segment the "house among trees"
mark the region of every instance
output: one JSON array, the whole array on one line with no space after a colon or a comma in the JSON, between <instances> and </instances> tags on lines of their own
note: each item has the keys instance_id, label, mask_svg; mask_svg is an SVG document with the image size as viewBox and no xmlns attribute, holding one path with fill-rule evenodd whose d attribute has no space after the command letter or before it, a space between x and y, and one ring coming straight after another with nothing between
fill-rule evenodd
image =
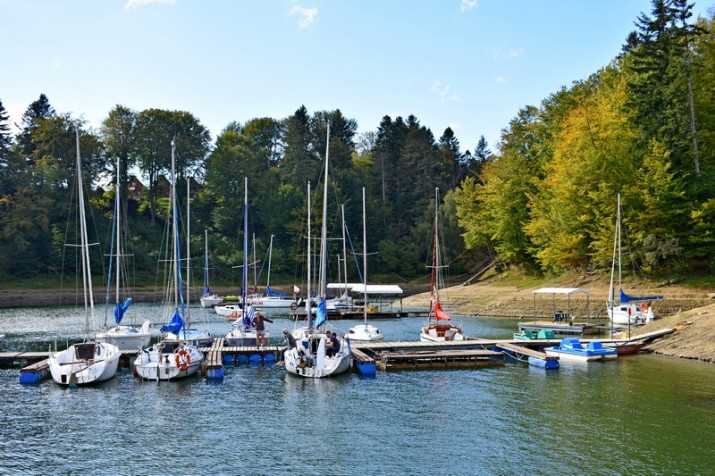
<instances>
[{"instance_id":1,"label":"house among trees","mask_svg":"<svg viewBox=\"0 0 715 476\"><path fill-rule=\"evenodd\" d=\"M140 201L144 193L146 188L140 180L134 174L130 178L127 189L129 198L136 201Z\"/></svg>"}]
</instances>

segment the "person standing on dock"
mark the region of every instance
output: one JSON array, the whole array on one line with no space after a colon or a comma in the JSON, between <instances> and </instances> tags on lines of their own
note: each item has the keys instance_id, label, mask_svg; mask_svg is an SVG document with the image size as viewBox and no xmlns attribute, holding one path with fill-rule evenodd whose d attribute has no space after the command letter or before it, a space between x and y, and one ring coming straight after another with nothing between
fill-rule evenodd
<instances>
[{"instance_id":1,"label":"person standing on dock","mask_svg":"<svg viewBox=\"0 0 715 476\"><path fill-rule=\"evenodd\" d=\"M265 343L265 321L273 323L273 321L264 316L260 311L256 311L253 320L253 324L256 329L256 343L258 347L262 347Z\"/></svg>"}]
</instances>

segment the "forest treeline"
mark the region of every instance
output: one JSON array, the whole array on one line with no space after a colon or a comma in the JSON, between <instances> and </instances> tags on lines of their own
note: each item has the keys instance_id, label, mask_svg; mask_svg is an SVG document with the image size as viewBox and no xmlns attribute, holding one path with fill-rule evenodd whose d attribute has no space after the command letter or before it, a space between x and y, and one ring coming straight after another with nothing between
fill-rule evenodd
<instances>
[{"instance_id":1,"label":"forest treeline","mask_svg":"<svg viewBox=\"0 0 715 476\"><path fill-rule=\"evenodd\" d=\"M228 124L213 143L209 132L191 112L154 109L136 111L118 104L96 130L70 114L55 111L44 93L26 109L17 134L12 134L8 116L0 101L0 282L60 274L68 268L64 260L68 209L73 199L76 130L80 133L82 170L86 183L95 184L90 194L95 235L101 254L107 254L118 162L134 268L140 281L151 279L157 270L167 207L166 180L169 174L172 139L176 145L176 181L180 206L186 208L187 182L191 183L191 243L195 270L203 267L204 229L208 232L212 277L217 281L236 281L242 256L244 178L248 179L250 238L262 263L270 238L274 235L271 280L288 282L300 275L306 256L307 183L311 182L313 231L320 221L319 188L326 151L326 128L330 126L329 234L341 237L342 204L352 249L362 253L361 187L366 187L370 276L416 279L428 275L436 188L440 188L443 238L451 275L470 273L494 258L540 273L557 273L573 269L610 269L613 255L617 195L621 194L624 264L639 273L655 274L711 272L715 267L715 35L713 17L692 19L692 5L683 0L652 0L652 12L640 14L619 55L609 65L545 98L539 106L525 105L504 129L493 152L482 136L472 150L464 150L449 127L438 138L415 117L384 117L375 131L357 134L357 123L338 110L309 112L303 105L286 119L262 118ZM339 241L332 241L331 279L337 279ZM352 258L348 257L348 268L357 280ZM135 172L145 188L136 191Z\"/></svg>"}]
</instances>

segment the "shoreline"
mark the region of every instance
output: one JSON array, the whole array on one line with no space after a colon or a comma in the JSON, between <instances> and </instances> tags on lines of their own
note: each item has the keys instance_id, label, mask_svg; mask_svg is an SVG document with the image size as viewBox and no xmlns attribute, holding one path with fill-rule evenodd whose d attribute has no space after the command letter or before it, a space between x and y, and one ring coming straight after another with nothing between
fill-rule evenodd
<instances>
[{"instance_id":1,"label":"shoreline","mask_svg":"<svg viewBox=\"0 0 715 476\"><path fill-rule=\"evenodd\" d=\"M547 297L534 299L532 291L543 286L519 286L498 283L499 279L494 278L465 286L455 286L445 289L441 294L443 302L455 313L483 317L527 319L533 318L546 319L553 317L553 309L563 310L569 306L576 320L585 315L595 320L606 318L606 301L608 297L608 284L596 278L586 282L572 282L550 283L552 287L581 287L590 290L587 300L573 298L569 301ZM639 334L665 328L675 329L674 333L656 340L645 347L646 351L667 356L715 363L715 295L708 290L687 288L682 286L669 285L659 289L666 299L654 302L656 320L652 323L639 327ZM13 308L70 305L83 302L82 292L74 289L0 289L0 308ZM163 292L144 289L136 289L132 296L135 302L150 303L160 303L163 297ZM429 292L405 296L401 300L404 307L429 307ZM629 286L629 295L653 295L653 286ZM235 287L216 287L211 290L224 295L238 293ZM104 301L106 288L95 288L95 300L97 304ZM197 287L191 289L191 300L198 300L203 288ZM419 291L424 288L415 286L407 291Z\"/></svg>"}]
</instances>

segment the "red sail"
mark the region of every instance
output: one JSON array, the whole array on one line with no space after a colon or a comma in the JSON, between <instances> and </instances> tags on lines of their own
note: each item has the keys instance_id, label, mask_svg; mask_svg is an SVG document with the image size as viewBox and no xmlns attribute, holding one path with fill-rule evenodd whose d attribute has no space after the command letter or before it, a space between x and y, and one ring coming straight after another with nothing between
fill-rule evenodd
<instances>
[{"instance_id":1,"label":"red sail","mask_svg":"<svg viewBox=\"0 0 715 476\"><path fill-rule=\"evenodd\" d=\"M444 311L443 310L438 300L435 304L435 318L438 320L443 320L447 321L451 320L449 315Z\"/></svg>"}]
</instances>

